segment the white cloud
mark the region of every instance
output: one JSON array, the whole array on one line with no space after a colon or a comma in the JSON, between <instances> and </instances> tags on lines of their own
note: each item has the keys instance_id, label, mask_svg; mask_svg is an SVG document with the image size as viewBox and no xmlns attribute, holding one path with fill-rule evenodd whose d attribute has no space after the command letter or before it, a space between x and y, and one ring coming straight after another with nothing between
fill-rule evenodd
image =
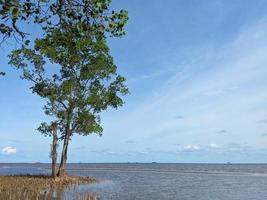
<instances>
[{"instance_id":1,"label":"white cloud","mask_svg":"<svg viewBox=\"0 0 267 200\"><path fill-rule=\"evenodd\" d=\"M223 145L219 145L215 143L213 143L209 144L207 151L208 150L218 150L226 152L235 151L240 151L238 152L249 150L247 149L251 149L251 147L246 144L237 143L233 142Z\"/></svg>"},{"instance_id":2,"label":"white cloud","mask_svg":"<svg viewBox=\"0 0 267 200\"><path fill-rule=\"evenodd\" d=\"M16 148L10 147L4 147L1 151L2 154L7 155L16 154L17 151Z\"/></svg>"},{"instance_id":3,"label":"white cloud","mask_svg":"<svg viewBox=\"0 0 267 200\"><path fill-rule=\"evenodd\" d=\"M225 148L229 151L245 151L250 149L250 147L246 144L242 144L233 142L226 145L228 146Z\"/></svg>"},{"instance_id":4,"label":"white cloud","mask_svg":"<svg viewBox=\"0 0 267 200\"><path fill-rule=\"evenodd\" d=\"M190 144L192 145L188 145L184 146L183 150L184 149L186 151L197 151L201 149L198 145Z\"/></svg>"},{"instance_id":5,"label":"white cloud","mask_svg":"<svg viewBox=\"0 0 267 200\"><path fill-rule=\"evenodd\" d=\"M209 146L209 148L214 149L222 148L220 146L214 143L211 143Z\"/></svg>"}]
</instances>

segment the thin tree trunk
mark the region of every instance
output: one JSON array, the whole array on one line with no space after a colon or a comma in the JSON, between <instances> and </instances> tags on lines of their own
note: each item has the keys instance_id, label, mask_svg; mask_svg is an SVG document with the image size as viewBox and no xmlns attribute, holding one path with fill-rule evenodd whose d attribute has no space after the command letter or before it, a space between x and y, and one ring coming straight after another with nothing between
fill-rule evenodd
<instances>
[{"instance_id":1,"label":"thin tree trunk","mask_svg":"<svg viewBox=\"0 0 267 200\"><path fill-rule=\"evenodd\" d=\"M57 145L58 141L57 130L57 126L54 122L54 124L52 124L53 134L53 141L51 149L51 153L52 165L52 177L56 178L57 174L56 170L57 156Z\"/></svg>"},{"instance_id":2,"label":"thin tree trunk","mask_svg":"<svg viewBox=\"0 0 267 200\"><path fill-rule=\"evenodd\" d=\"M59 177L64 177L66 174L66 169L67 153L68 147L70 135L70 132L69 127L66 132L66 134L64 140L62 151L61 158L61 160L59 168L57 175Z\"/></svg>"}]
</instances>

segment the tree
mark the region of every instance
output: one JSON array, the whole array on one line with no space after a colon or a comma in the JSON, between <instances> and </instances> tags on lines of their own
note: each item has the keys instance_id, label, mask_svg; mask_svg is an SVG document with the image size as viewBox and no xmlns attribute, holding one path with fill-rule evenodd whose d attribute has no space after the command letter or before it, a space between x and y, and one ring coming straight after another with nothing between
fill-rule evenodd
<instances>
[{"instance_id":1,"label":"tree","mask_svg":"<svg viewBox=\"0 0 267 200\"><path fill-rule=\"evenodd\" d=\"M16 41L25 45L29 45L31 39L30 34L25 27L34 25L39 25L40 29L40 33L46 34L46 30L54 27L58 27L70 25L74 22L79 22L80 28L86 29L90 29L90 32L96 31L100 34L110 33L110 35L115 37L125 35L124 26L128 19L128 14L126 10L120 10L119 12L109 11L109 6L112 0L0 0L0 44L9 38L13 37ZM0 76L5 74L0 71Z\"/></svg>"},{"instance_id":2,"label":"tree","mask_svg":"<svg viewBox=\"0 0 267 200\"><path fill-rule=\"evenodd\" d=\"M91 22L93 12L82 14L86 11L80 11L79 5L77 8L71 8L71 12L77 9L77 12L64 16L60 16L60 25L54 26L48 25L45 29L45 34L43 38L35 39L33 49L26 45L22 45L20 49L14 50L10 56L10 64L17 68L22 70L22 78L33 82L32 91L47 100L44 110L46 114L56 118L52 123L42 123L38 130L45 135L51 134L51 124L56 123L60 135L59 140L63 141L60 165L58 172L59 177L65 176L66 165L69 142L74 134L84 135L85 136L94 133L101 135L103 130L101 126L100 113L110 107L117 108L123 105L122 95L128 94L128 90L125 84L125 78L117 74L117 68L114 63L106 41L106 32L111 33L112 36L121 36L124 32L123 28L128 18L126 12L112 13L109 20L107 15L101 17L105 21ZM106 9L110 1L104 0L100 1L85 1L96 3L90 6L96 10ZM45 64L53 64L53 69L49 71ZM110 24L106 27L105 22L110 20ZM113 18L116 14L121 17Z\"/></svg>"},{"instance_id":3,"label":"tree","mask_svg":"<svg viewBox=\"0 0 267 200\"><path fill-rule=\"evenodd\" d=\"M54 177L54 179L57 175L56 168L57 160L57 156L58 138L58 124L55 120L48 125L47 123L41 123L37 130L43 134L45 136L53 137L53 141L51 145L50 158L51 156L52 164L52 168L51 166L52 172L52 177Z\"/></svg>"}]
</instances>

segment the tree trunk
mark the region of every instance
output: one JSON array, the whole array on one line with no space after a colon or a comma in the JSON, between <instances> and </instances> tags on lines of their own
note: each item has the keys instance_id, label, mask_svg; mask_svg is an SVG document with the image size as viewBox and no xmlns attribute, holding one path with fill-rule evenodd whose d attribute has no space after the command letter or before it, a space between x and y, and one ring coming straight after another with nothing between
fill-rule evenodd
<instances>
[{"instance_id":1,"label":"tree trunk","mask_svg":"<svg viewBox=\"0 0 267 200\"><path fill-rule=\"evenodd\" d=\"M57 145L58 141L57 130L57 126L56 124L52 124L53 134L53 142L51 147L51 151L52 167L52 177L56 178L57 175L56 172L57 154Z\"/></svg>"},{"instance_id":2,"label":"tree trunk","mask_svg":"<svg viewBox=\"0 0 267 200\"><path fill-rule=\"evenodd\" d=\"M64 140L63 147L62 149L61 160L59 168L57 175L59 177L64 177L66 174L66 169L67 153L68 147L70 136L70 132L69 127L66 132L66 134Z\"/></svg>"}]
</instances>

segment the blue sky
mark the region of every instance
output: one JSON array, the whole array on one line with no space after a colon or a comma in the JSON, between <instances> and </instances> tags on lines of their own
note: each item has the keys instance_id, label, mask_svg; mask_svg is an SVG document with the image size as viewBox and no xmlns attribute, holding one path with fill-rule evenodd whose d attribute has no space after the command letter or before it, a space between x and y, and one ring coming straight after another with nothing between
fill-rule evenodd
<instances>
[{"instance_id":1,"label":"blue sky","mask_svg":"<svg viewBox=\"0 0 267 200\"><path fill-rule=\"evenodd\" d=\"M248 1L238 0L233 1L223 0L167 0L113 0L112 7L118 9L123 8L129 10L130 20L127 26L127 35L121 39L110 39L109 42L114 59L119 68L119 72L125 76L131 92L125 99L126 105L118 110L110 110L102 114L102 121L104 132L102 137L91 135L87 137L75 136L70 144L69 157L69 162L213 162L267 162L267 55L267 2L263 0ZM46 119L42 111L42 102L39 97L32 94L29 89L30 84L19 79L19 72L7 65L7 55L10 49L15 45L11 42L2 47L0 60L2 69L7 73L5 77L0 79L0 102L1 106L0 115L0 162L49 162L49 151L51 140L40 135L36 130L39 123Z\"/></svg>"}]
</instances>

